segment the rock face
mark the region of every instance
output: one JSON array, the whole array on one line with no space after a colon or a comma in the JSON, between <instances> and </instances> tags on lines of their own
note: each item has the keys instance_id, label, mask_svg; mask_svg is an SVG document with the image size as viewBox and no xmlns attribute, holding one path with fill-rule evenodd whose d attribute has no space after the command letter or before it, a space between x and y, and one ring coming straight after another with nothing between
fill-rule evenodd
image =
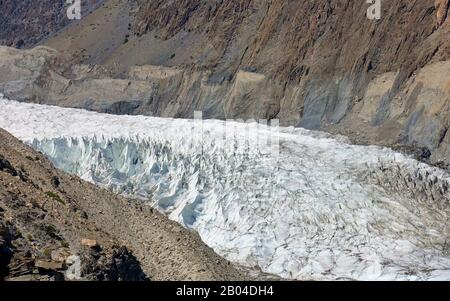
<instances>
[{"instance_id":1,"label":"rock face","mask_svg":"<svg viewBox=\"0 0 450 301\"><path fill-rule=\"evenodd\" d=\"M292 125L347 134L357 142L426 149L430 152L429 163L449 164L450 43L449 0L399 1L382 2L381 20L369 20L365 14L369 6L365 1L346 0L342 1L260 1L252 0L209 1L167 0L149 1L138 0L130 1L109 0L78 23L65 29L44 43L58 52L45 48L24 52L2 49L0 61L0 90L13 99L77 107L117 114L140 114L192 118L194 110L202 110L207 118L280 119L281 125Z\"/></svg>"},{"instance_id":2,"label":"rock face","mask_svg":"<svg viewBox=\"0 0 450 301\"><path fill-rule=\"evenodd\" d=\"M450 2L447 0L435 0L435 6L437 13L437 25L439 26L443 24L445 22L448 15L449 5L450 7Z\"/></svg>"},{"instance_id":3,"label":"rock face","mask_svg":"<svg viewBox=\"0 0 450 301\"><path fill-rule=\"evenodd\" d=\"M68 7L66 0L39 0L41 1L25 0L18 1L14 0L0 0L0 45L5 45L20 48L30 47L66 26L71 22L67 16L66 11ZM82 15L86 14L98 4L101 0L91 0L87 1L82 1Z\"/></svg>"}]
</instances>

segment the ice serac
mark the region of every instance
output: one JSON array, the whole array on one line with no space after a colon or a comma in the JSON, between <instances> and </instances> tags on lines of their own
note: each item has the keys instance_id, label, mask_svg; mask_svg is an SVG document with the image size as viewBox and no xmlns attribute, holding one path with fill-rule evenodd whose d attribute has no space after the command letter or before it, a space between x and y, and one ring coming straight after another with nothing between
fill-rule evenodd
<instances>
[{"instance_id":1,"label":"ice serac","mask_svg":"<svg viewBox=\"0 0 450 301\"><path fill-rule=\"evenodd\" d=\"M418 280L450 280L450 260L448 243L450 236L449 220L450 214L450 176L445 172L416 161L386 148L350 145L344 137L296 128L281 128L276 134L279 141L279 156L273 156L273 144L254 150L254 136L249 138L245 132L258 133L258 139L271 137L275 133L265 125L223 122L214 120L203 121L203 134L200 138L192 134L197 129L195 121L137 116L120 116L1 100L0 125L48 156L56 166L116 192L146 201L186 227L196 230L205 242L220 254L231 260L288 278L299 279ZM230 126L237 128L231 141L224 139Z\"/></svg>"}]
</instances>

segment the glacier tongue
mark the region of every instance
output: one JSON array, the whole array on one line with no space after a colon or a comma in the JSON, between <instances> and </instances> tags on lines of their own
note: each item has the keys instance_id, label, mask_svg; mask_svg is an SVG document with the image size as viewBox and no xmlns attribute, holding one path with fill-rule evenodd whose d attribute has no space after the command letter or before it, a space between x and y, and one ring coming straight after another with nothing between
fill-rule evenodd
<instances>
[{"instance_id":1,"label":"glacier tongue","mask_svg":"<svg viewBox=\"0 0 450 301\"><path fill-rule=\"evenodd\" d=\"M203 138L192 137L195 121L138 116L116 116L85 111L9 101L0 97L0 126L47 155L57 167L121 194L146 201L185 226L196 230L206 243L228 259L250 266L259 266L264 271L288 278L303 279L414 280L450 280L449 231L450 176L443 171L433 168L386 148L350 145L343 137L333 137L325 133L293 128L283 128L276 134L280 144L278 158L271 155L271 146L252 152L236 152L236 145L222 138L226 135L224 122L215 120L203 121ZM245 140L243 133L249 128L263 138L274 134L269 127L253 124L232 123L237 128L236 141Z\"/></svg>"}]
</instances>

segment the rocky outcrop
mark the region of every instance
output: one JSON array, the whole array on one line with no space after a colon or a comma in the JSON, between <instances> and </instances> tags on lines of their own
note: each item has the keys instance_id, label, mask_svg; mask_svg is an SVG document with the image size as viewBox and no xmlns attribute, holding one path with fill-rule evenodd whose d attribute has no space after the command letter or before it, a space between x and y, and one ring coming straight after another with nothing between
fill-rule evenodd
<instances>
[{"instance_id":1,"label":"rocky outcrop","mask_svg":"<svg viewBox=\"0 0 450 301\"><path fill-rule=\"evenodd\" d=\"M97 247L91 248L91 252L87 256L83 258L86 263L82 269L82 274L87 275L86 280L101 281L145 281L149 280L142 270L139 262L133 254L125 247L119 247L115 246L110 257Z\"/></svg>"},{"instance_id":2,"label":"rocky outcrop","mask_svg":"<svg viewBox=\"0 0 450 301\"><path fill-rule=\"evenodd\" d=\"M241 69L252 70L286 80L297 82L310 78L324 78L361 76L363 72L367 77L403 68L413 71L432 59L448 59L448 42L443 33L437 33L438 27L445 24L448 8L448 0L438 1L431 0L414 2L401 0L382 3L382 16L380 21L369 20L365 14L369 6L365 1L278 1L190 1L186 0L168 1L137 1L138 11L135 16L133 26L134 32L141 36L151 32L163 40L172 39L184 31L201 37L203 55L198 56L198 50L193 52L197 58L195 64L210 68L217 72L234 65L234 70ZM434 45L430 45L430 35L435 35ZM206 55L214 47L214 54ZM184 46L184 51L190 51Z\"/></svg>"},{"instance_id":3,"label":"rocky outcrop","mask_svg":"<svg viewBox=\"0 0 450 301\"><path fill-rule=\"evenodd\" d=\"M437 26L441 26L446 20L448 15L449 5L450 7L450 1L446 0L435 0L435 6L437 14L436 16L437 18Z\"/></svg>"}]
</instances>

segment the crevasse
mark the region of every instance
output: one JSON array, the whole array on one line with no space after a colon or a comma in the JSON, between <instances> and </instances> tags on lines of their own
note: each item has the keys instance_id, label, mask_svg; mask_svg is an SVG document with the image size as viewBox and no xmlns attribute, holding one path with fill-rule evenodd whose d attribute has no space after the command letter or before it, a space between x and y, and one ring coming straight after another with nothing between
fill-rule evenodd
<instances>
[{"instance_id":1,"label":"crevasse","mask_svg":"<svg viewBox=\"0 0 450 301\"><path fill-rule=\"evenodd\" d=\"M449 175L443 171L426 165L386 148L350 145L343 137L334 137L324 133L284 127L276 134L279 141L279 156L270 155L271 146L255 151L248 146L242 151L236 145L249 143L243 135L249 128L265 138L274 134L266 125L232 123L238 130L233 141L222 139L226 136L224 122L211 120L203 122L203 134L200 140L191 136L194 122L187 120L158 118L139 116L117 116L84 111L0 100L0 125L48 156L57 167L118 193L145 201L185 226L197 230L203 240L217 252L230 260L249 266L259 266L263 271L294 279L423 280L450 279L449 233Z\"/></svg>"}]
</instances>

